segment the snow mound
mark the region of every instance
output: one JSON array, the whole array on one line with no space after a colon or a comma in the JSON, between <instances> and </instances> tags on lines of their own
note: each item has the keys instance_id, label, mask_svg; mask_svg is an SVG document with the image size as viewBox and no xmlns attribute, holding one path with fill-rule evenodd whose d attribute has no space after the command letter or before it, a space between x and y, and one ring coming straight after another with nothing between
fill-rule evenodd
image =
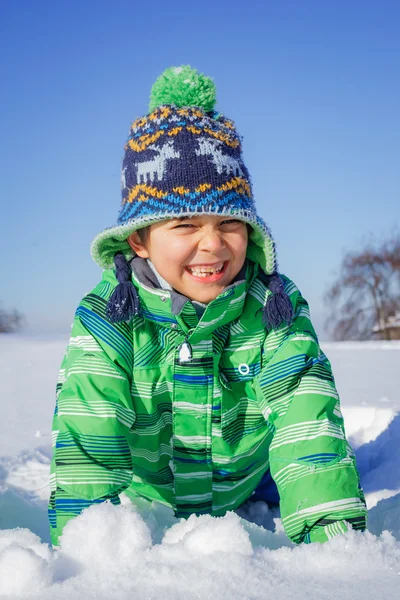
<instances>
[{"instance_id":1,"label":"snow mound","mask_svg":"<svg viewBox=\"0 0 400 600\"><path fill-rule=\"evenodd\" d=\"M396 599L400 568L400 545L388 531L377 537L371 533L349 532L322 545L318 544L273 548L262 534L258 542L252 541L245 522L237 514L229 513L224 517L192 516L187 521L175 519L154 505L147 508L147 522L133 505L114 506L106 503L91 507L66 526L59 551L52 551L28 530L20 529L0 532L0 595L9 595L15 598L35 598L43 600L101 599L117 598L121 600L136 598L185 600L189 597L195 599L260 600L270 596L277 600L294 596L301 599L316 597L324 600L335 596L347 600L374 598L378 593L388 600ZM161 543L155 543L151 536L156 524L165 530ZM251 529L263 529L253 523ZM270 539L279 533L269 532Z\"/></svg>"},{"instance_id":2,"label":"snow mound","mask_svg":"<svg viewBox=\"0 0 400 600\"><path fill-rule=\"evenodd\" d=\"M368 524L369 530L373 533L378 534L382 531L389 530L397 540L400 540L400 521L399 517L400 513L400 491L396 495L380 501L373 509L369 511L369 517Z\"/></svg>"},{"instance_id":3,"label":"snow mound","mask_svg":"<svg viewBox=\"0 0 400 600\"><path fill-rule=\"evenodd\" d=\"M192 514L186 521L182 520L167 531L163 539L163 543L170 544L177 544L181 542L183 547L190 552L202 554L212 554L217 552L236 553L245 556L249 556L253 554L252 545L248 534L241 525L239 516L233 513L228 513L225 518L216 519L208 515L197 516Z\"/></svg>"},{"instance_id":4,"label":"snow mound","mask_svg":"<svg viewBox=\"0 0 400 600\"><path fill-rule=\"evenodd\" d=\"M346 434L353 448L357 448L364 444L374 440L384 431L386 430L396 415L396 411L391 408L359 407L347 407L342 409L345 422Z\"/></svg>"},{"instance_id":5,"label":"snow mound","mask_svg":"<svg viewBox=\"0 0 400 600\"><path fill-rule=\"evenodd\" d=\"M368 509L374 507L378 501L400 493L400 464L398 451L400 436L400 413L390 423L388 427L374 440L358 448L356 452L357 465L359 470L364 491L366 496ZM392 533L400 540L398 529ZM381 505L382 510L385 505Z\"/></svg>"},{"instance_id":6,"label":"snow mound","mask_svg":"<svg viewBox=\"0 0 400 600\"><path fill-rule=\"evenodd\" d=\"M52 578L51 553L47 545L41 543L40 538L28 530L19 528L11 530L0 531L0 595L13 595L19 597L25 597L29 595L34 595L51 584Z\"/></svg>"},{"instance_id":7,"label":"snow mound","mask_svg":"<svg viewBox=\"0 0 400 600\"><path fill-rule=\"evenodd\" d=\"M118 566L127 564L135 560L136 554L142 552L151 546L152 542L149 528L138 513L129 506L114 506L108 502L100 505L94 505L86 510L77 518L70 521L64 529L61 539L61 545L63 553L91 569L97 568L108 570L115 570Z\"/></svg>"}]
</instances>

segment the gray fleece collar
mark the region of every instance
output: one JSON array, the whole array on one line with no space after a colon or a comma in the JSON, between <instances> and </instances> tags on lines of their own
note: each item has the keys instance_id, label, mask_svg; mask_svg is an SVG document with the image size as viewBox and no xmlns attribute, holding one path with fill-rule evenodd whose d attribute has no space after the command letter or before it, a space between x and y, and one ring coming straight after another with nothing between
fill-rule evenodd
<instances>
[{"instance_id":1,"label":"gray fleece collar","mask_svg":"<svg viewBox=\"0 0 400 600\"><path fill-rule=\"evenodd\" d=\"M131 268L139 282L143 284L144 286L155 289L166 289L171 294L171 311L174 316L179 315L187 301L192 303L198 315L199 314L198 309L189 298L178 292L171 287L169 283L164 280L158 273L152 263L150 265L148 260L140 257L136 255L130 262ZM247 259L242 268L226 290L246 279ZM165 282L168 287L163 287L161 282ZM201 305L201 303L196 303L197 305Z\"/></svg>"}]
</instances>

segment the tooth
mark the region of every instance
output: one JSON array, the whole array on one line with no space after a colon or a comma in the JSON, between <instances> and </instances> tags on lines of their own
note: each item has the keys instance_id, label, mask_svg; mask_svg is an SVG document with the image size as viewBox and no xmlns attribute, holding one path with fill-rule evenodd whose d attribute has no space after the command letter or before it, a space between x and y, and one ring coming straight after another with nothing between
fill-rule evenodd
<instances>
[{"instance_id":1,"label":"tooth","mask_svg":"<svg viewBox=\"0 0 400 600\"><path fill-rule=\"evenodd\" d=\"M205 277L209 275L221 272L223 268L224 264L223 262L213 267L204 267L194 268L188 267L189 272L194 275L198 277Z\"/></svg>"}]
</instances>

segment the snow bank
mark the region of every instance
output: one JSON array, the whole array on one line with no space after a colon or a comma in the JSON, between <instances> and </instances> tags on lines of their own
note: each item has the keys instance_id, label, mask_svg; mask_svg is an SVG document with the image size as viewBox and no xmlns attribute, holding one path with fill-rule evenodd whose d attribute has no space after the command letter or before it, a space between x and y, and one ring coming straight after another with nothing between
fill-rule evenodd
<instances>
[{"instance_id":1,"label":"snow bank","mask_svg":"<svg viewBox=\"0 0 400 600\"><path fill-rule=\"evenodd\" d=\"M390 423L388 427L382 431L377 438L362 446L356 451L357 463L364 491L366 495L368 508L375 506L379 500L400 494L400 466L399 453L400 431L400 414L397 414ZM400 510L397 515L400 522ZM396 531L400 531L400 523ZM399 535L394 531L395 536ZM379 508L382 510L384 505Z\"/></svg>"},{"instance_id":2,"label":"snow bank","mask_svg":"<svg viewBox=\"0 0 400 600\"><path fill-rule=\"evenodd\" d=\"M17 598L66 599L95 598L99 600L109 598L184 599L188 598L243 599L264 599L270 596L277 599L317 597L321 599L339 597L343 599L373 598L378 594L390 600L398 597L397 589L400 569L400 544L387 532L376 538L373 534L350 532L323 545L315 544L310 546L270 548L264 529L254 524L247 523L234 513L218 518L203 516L181 521L152 505L145 513L131 506L105 504L91 507L67 526L63 535L61 549L54 553L27 529L0 533L0 594ZM164 531L160 544L152 538Z\"/></svg>"},{"instance_id":3,"label":"snow bank","mask_svg":"<svg viewBox=\"0 0 400 600\"><path fill-rule=\"evenodd\" d=\"M345 422L346 435L350 442L353 448L358 448L362 445L374 440L384 431L388 428L390 424L398 413L392 408L358 407L360 406L348 407L343 406L342 411Z\"/></svg>"},{"instance_id":4,"label":"snow bank","mask_svg":"<svg viewBox=\"0 0 400 600\"><path fill-rule=\"evenodd\" d=\"M397 540L400 540L400 493L399 493L386 499L380 500L374 508L369 511L369 516L368 527L371 532L377 534L385 530L390 531Z\"/></svg>"}]
</instances>

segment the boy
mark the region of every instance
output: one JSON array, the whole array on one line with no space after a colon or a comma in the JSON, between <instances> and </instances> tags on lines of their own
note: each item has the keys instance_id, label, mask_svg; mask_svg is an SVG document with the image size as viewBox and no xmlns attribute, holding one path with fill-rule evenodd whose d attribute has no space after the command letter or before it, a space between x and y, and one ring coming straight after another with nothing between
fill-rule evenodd
<instances>
[{"instance_id":1,"label":"boy","mask_svg":"<svg viewBox=\"0 0 400 600\"><path fill-rule=\"evenodd\" d=\"M134 500L139 496L171 506L178 517L208 513L219 516L268 490L265 499L279 501L285 533L295 542L325 541L351 527L365 529L366 508L353 453L346 440L340 406L329 362L321 350L309 317L308 306L293 282L277 272L274 242L266 225L256 212L248 172L242 158L240 139L233 122L214 110L215 92L213 81L186 66L167 69L153 85L149 115L134 121L126 147L122 173L122 205L117 225L97 235L91 247L94 260L105 269L101 283L83 299L77 310L69 345L61 370L54 424L54 448L49 515L54 546L66 522L89 505L109 500L116 505L123 490Z\"/></svg>"}]
</instances>

